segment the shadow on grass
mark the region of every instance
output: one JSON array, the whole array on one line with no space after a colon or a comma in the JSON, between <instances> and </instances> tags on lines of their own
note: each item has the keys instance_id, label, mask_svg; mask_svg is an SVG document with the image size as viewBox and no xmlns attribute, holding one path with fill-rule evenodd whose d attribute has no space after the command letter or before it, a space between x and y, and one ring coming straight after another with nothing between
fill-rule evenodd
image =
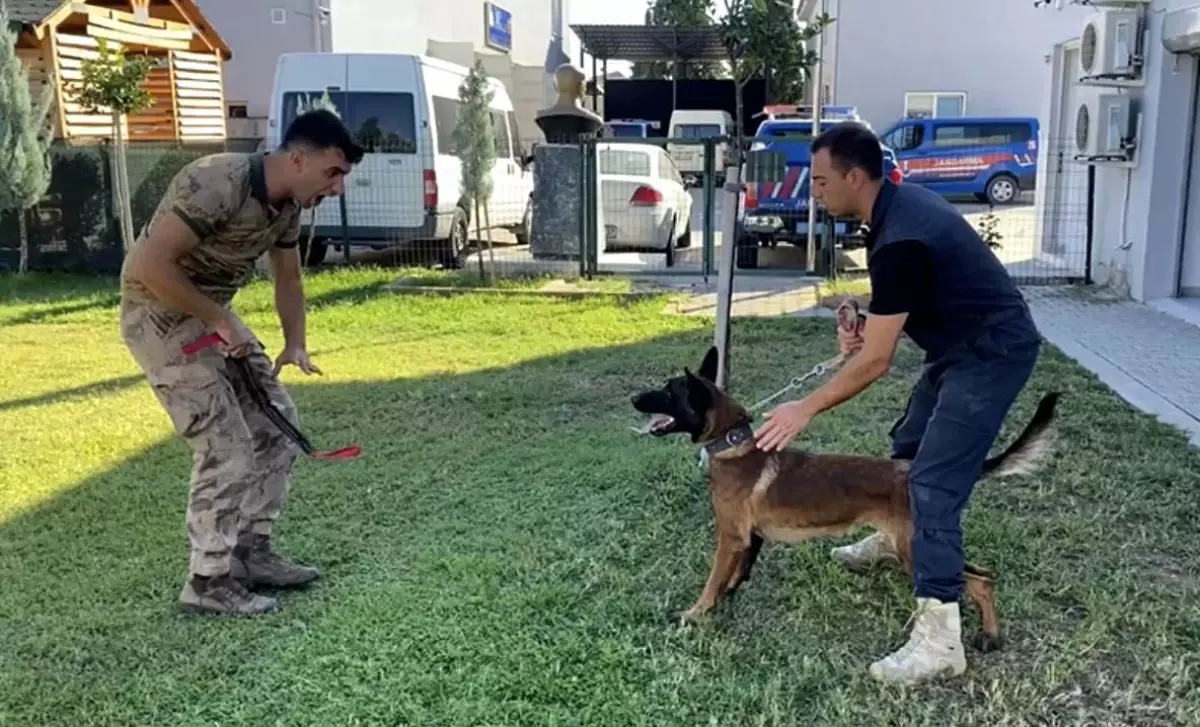
<instances>
[{"instance_id":1,"label":"shadow on grass","mask_svg":"<svg viewBox=\"0 0 1200 727\"><path fill-rule=\"evenodd\" d=\"M51 322L56 318L89 311L116 308L120 303L120 294L114 293L100 296L90 300L80 301L71 303L57 304L47 308L32 310L8 319L7 324L14 325L45 323Z\"/></svg>"},{"instance_id":2,"label":"shadow on grass","mask_svg":"<svg viewBox=\"0 0 1200 727\"><path fill-rule=\"evenodd\" d=\"M390 281L384 280L377 280L357 286L348 288L337 288L333 290L308 297L307 304L310 308L318 308L343 304L361 304L380 294L383 288Z\"/></svg>"},{"instance_id":3,"label":"shadow on grass","mask_svg":"<svg viewBox=\"0 0 1200 727\"><path fill-rule=\"evenodd\" d=\"M53 404L72 399L83 398L125 390L134 386L145 382L145 377L140 374L114 378L82 386L65 389L25 398L6 401L0 401L0 412Z\"/></svg>"},{"instance_id":4,"label":"shadow on grass","mask_svg":"<svg viewBox=\"0 0 1200 727\"><path fill-rule=\"evenodd\" d=\"M909 605L907 582L893 572L854 577L829 564L825 544L768 546L750 584L690 635L677 633L669 620L697 597L712 553L711 507L689 442L634 438L629 394L698 363L709 339L699 332L613 348L584 350L466 375L335 385L305 382L292 387L306 431L319 448L361 441L364 459L342 463L301 461L279 531L281 550L322 567L325 578L308 592L285 595L282 613L253 620L182 617L172 611L188 558L183 520L190 456L183 442L171 438L0 527L0 628L8 654L0 663L0 722L19 724L195 724L221 722L299 724L528 724L585 722L600 725L751 723L765 713L805 714L826 725L866 724L896 704L863 676L867 662L895 645ZM1074 451L1037 483L1007 483L1007 498L1044 494L1048 511L988 510L982 535L1005 581L1002 618L1039 620L1019 631L1015 649L977 660L966 680L1010 686L1014 701L974 699L970 688L924 692L928 710L910 724L936 724L950 711L967 721L1045 719L1057 707L1018 698L1106 668L1113 653L1141 664L1143 645L1162 658L1184 658L1186 643L1167 653L1153 628L1184 629L1183 598L1139 599L1130 566L1107 548L1098 514L1128 507L1108 491L1073 478L1095 468L1094 454ZM884 454L887 430L908 395L907 381L891 380L815 422L805 442L814 448ZM1063 423L1066 436L1099 435L1085 407L1109 395L1056 360L1022 395L1007 431L1022 427L1038 397L1051 386L1071 391ZM1099 619L1120 609L1127 618L1090 623L1087 655L1078 654L1071 629L1046 612L1037 594L1063 591L1063 573L1088 574L1094 566L1106 571L1075 584ZM776 388L795 366L796 349L779 345L738 366L736 391L748 401ZM1063 518L1061 510L1085 489L1093 498L1086 516ZM1188 501L1163 487L1149 515ZM1166 688L1154 677L1139 677L1145 694ZM1073 485L1070 493L1055 493L1055 471ZM1046 521L1066 528L1043 535Z\"/></svg>"},{"instance_id":5,"label":"shadow on grass","mask_svg":"<svg viewBox=\"0 0 1200 727\"><path fill-rule=\"evenodd\" d=\"M119 285L117 277L111 276L59 273L30 272L24 275L13 273L0 273L0 304L39 304L54 303L66 300L76 300L82 296L95 296L109 294L116 295Z\"/></svg>"}]
</instances>

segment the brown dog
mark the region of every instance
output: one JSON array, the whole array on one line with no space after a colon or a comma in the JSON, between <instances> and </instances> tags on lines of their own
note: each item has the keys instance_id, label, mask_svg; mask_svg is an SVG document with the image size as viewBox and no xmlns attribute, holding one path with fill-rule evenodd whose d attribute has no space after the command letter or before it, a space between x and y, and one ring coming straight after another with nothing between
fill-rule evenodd
<instances>
[{"instance_id":1,"label":"brown dog","mask_svg":"<svg viewBox=\"0 0 1200 727\"><path fill-rule=\"evenodd\" d=\"M719 353L711 347L696 375L685 367L684 375L669 379L663 387L634 395L633 408L652 417L645 431L656 436L687 434L709 454L709 485L717 527L717 547L710 575L699 600L680 617L683 623L697 619L713 608L719 598L733 593L749 576L764 540L796 543L815 537L840 534L864 524L887 534L899 556L901 567L911 575L911 521L907 480L909 461L844 454L823 454L789 450L765 453L755 447L750 413L715 385ZM1058 392L1043 397L1031 422L1005 452L984 462L983 475L997 476L1030 472L1037 459L1049 449ZM964 571L967 595L979 610L983 628L974 643L982 652L1000 648L1001 642L994 600L993 575L968 563Z\"/></svg>"}]
</instances>

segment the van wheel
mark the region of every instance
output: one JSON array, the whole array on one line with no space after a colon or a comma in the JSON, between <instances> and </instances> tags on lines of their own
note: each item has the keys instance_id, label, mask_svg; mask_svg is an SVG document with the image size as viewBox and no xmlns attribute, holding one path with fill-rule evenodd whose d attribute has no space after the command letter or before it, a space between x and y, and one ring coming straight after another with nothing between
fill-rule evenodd
<instances>
[{"instance_id":1,"label":"van wheel","mask_svg":"<svg viewBox=\"0 0 1200 727\"><path fill-rule=\"evenodd\" d=\"M307 237L302 236L299 242L299 253L302 265L315 267L321 264L327 255L328 245L324 239L314 238L310 247Z\"/></svg>"},{"instance_id":2,"label":"van wheel","mask_svg":"<svg viewBox=\"0 0 1200 727\"><path fill-rule=\"evenodd\" d=\"M1006 173L1002 173L995 176L989 181L985 192L989 203L995 205L1010 204L1016 201L1020 193L1019 185L1016 178Z\"/></svg>"},{"instance_id":3,"label":"van wheel","mask_svg":"<svg viewBox=\"0 0 1200 727\"><path fill-rule=\"evenodd\" d=\"M518 244L523 245L529 245L531 237L532 207L532 199L530 198L527 203L521 223L514 231L514 235Z\"/></svg>"},{"instance_id":4,"label":"van wheel","mask_svg":"<svg viewBox=\"0 0 1200 727\"><path fill-rule=\"evenodd\" d=\"M442 258L443 266L448 269L457 269L462 267L465 262L467 249L469 241L469 230L468 221L465 211L460 208L456 208L450 229L449 236L445 242Z\"/></svg>"}]
</instances>

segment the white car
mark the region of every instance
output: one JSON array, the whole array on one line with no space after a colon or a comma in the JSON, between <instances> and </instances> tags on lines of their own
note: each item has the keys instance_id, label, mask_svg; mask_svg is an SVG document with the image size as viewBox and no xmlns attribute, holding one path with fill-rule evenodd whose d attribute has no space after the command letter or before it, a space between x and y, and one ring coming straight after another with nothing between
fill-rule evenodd
<instances>
[{"instance_id":1,"label":"white car","mask_svg":"<svg viewBox=\"0 0 1200 727\"><path fill-rule=\"evenodd\" d=\"M651 249L664 252L667 258L667 265L674 265L675 248L685 248L691 245L691 230L692 198L674 161L662 147L654 144L601 142L597 146L600 194L605 234L605 251Z\"/></svg>"}]
</instances>

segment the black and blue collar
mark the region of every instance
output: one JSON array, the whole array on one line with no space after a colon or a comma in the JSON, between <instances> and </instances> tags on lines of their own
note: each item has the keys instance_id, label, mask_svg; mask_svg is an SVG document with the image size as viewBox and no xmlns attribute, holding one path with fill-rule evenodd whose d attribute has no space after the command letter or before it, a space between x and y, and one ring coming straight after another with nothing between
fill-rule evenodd
<instances>
[{"instance_id":1,"label":"black and blue collar","mask_svg":"<svg viewBox=\"0 0 1200 727\"><path fill-rule=\"evenodd\" d=\"M738 447L754 439L754 431L748 422L730 430L722 437L703 446L703 450L710 457Z\"/></svg>"}]
</instances>

